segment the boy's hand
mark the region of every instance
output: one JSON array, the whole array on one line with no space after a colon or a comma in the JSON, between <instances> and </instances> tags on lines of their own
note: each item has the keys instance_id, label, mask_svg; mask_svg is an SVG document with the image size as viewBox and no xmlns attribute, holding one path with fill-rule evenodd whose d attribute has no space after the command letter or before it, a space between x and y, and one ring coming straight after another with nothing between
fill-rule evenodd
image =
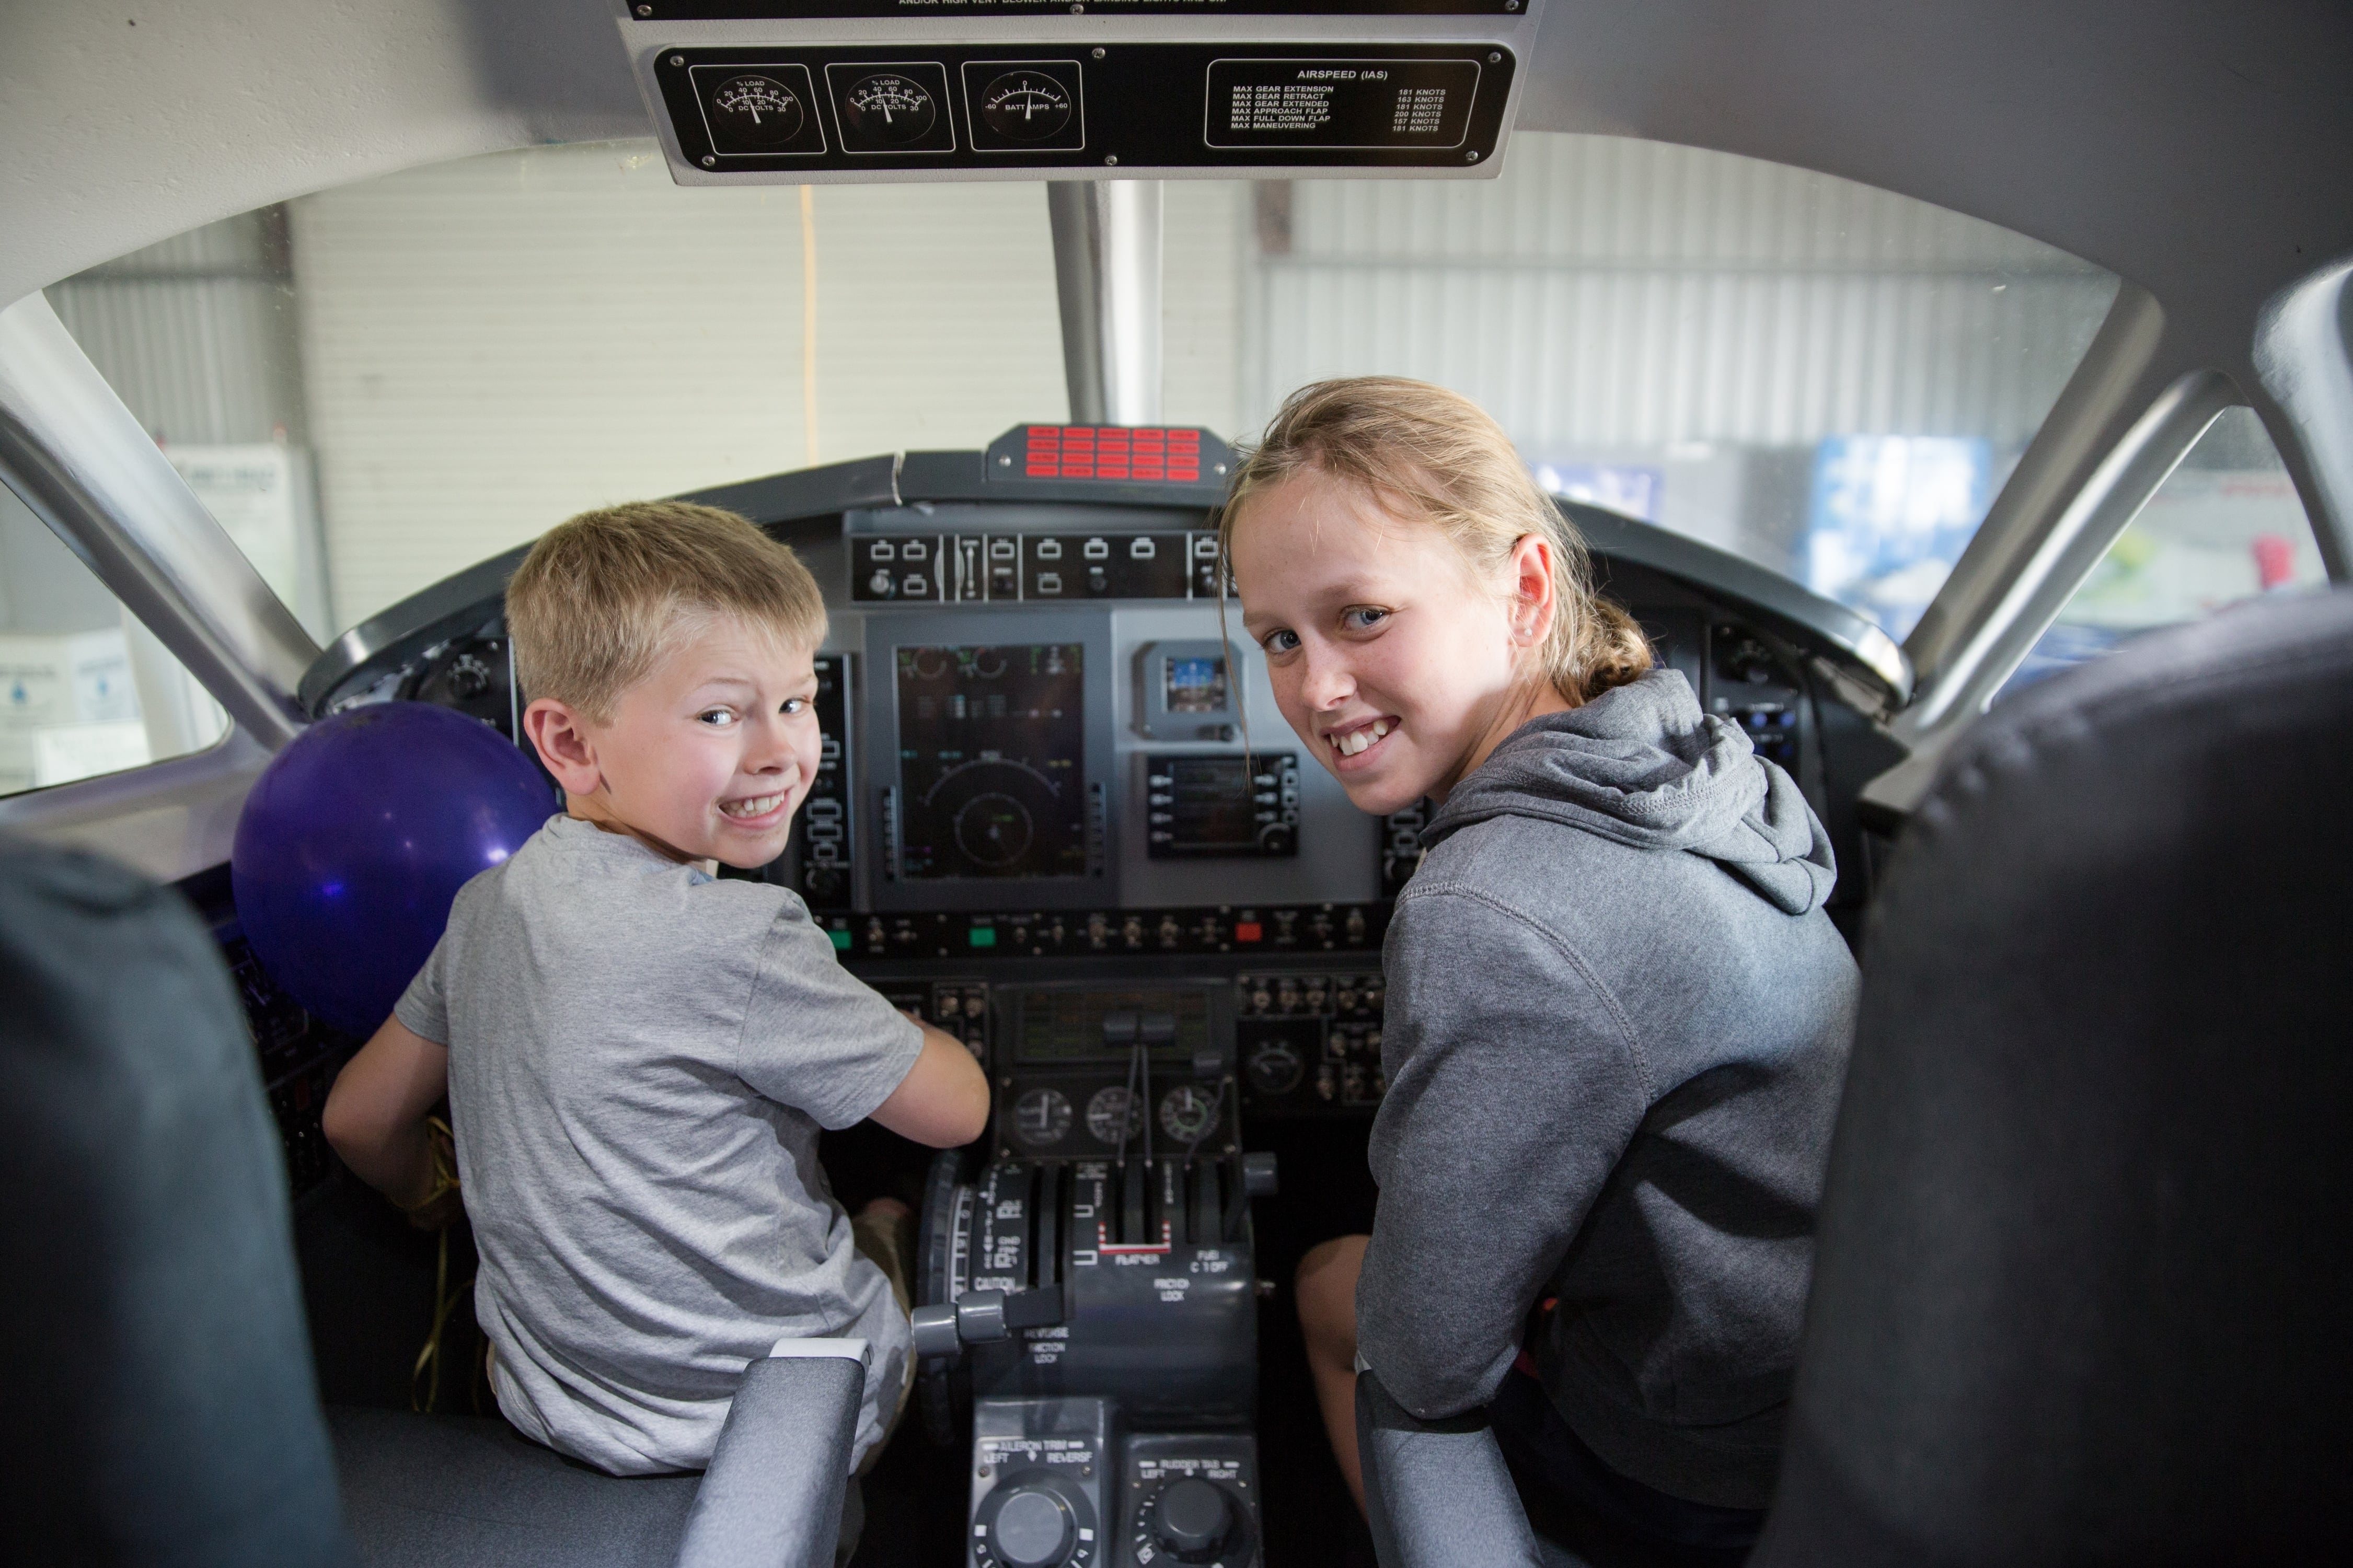
<instances>
[{"instance_id":1,"label":"boy's hand","mask_svg":"<svg viewBox=\"0 0 2353 1568\"><path fill-rule=\"evenodd\" d=\"M455 1161L454 1136L448 1124L437 1116L427 1121L427 1149L434 1179L425 1197L417 1203L399 1205L413 1227L430 1232L445 1230L464 1217L463 1200Z\"/></svg>"},{"instance_id":2,"label":"boy's hand","mask_svg":"<svg viewBox=\"0 0 2353 1568\"><path fill-rule=\"evenodd\" d=\"M872 1120L898 1134L934 1148L956 1147L979 1137L987 1125L990 1097L987 1075L963 1042L931 1025L921 1025L924 1040L918 1058L897 1088L872 1114Z\"/></svg>"},{"instance_id":3,"label":"boy's hand","mask_svg":"<svg viewBox=\"0 0 2353 1568\"><path fill-rule=\"evenodd\" d=\"M427 1118L447 1094L448 1048L425 1039L391 1018L346 1065L330 1091L322 1114L322 1131L351 1170L406 1211L417 1212L438 1198L437 1169L428 1135Z\"/></svg>"}]
</instances>

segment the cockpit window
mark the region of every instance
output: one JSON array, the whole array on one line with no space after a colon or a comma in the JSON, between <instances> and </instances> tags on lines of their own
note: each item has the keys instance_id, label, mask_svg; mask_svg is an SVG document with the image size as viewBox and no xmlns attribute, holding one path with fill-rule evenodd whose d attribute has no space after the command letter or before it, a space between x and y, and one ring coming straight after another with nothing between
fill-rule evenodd
<instances>
[{"instance_id":1,"label":"cockpit window","mask_svg":"<svg viewBox=\"0 0 2353 1568\"><path fill-rule=\"evenodd\" d=\"M1900 639L1918 618L2089 344L2115 293L2116 278L2045 245L1915 200L1824 175L1718 153L1611 137L1520 132L1494 183L1303 182L1257 191L1245 342L1243 424L1263 419L1288 389L1317 377L1384 372L1436 380L1473 396L1499 418L1546 487L1726 547L1859 609Z\"/></svg>"},{"instance_id":2,"label":"cockpit window","mask_svg":"<svg viewBox=\"0 0 2353 1568\"><path fill-rule=\"evenodd\" d=\"M0 487L0 796L134 768L209 747L224 738L228 725L223 710L167 650L12 492Z\"/></svg>"},{"instance_id":3,"label":"cockpit window","mask_svg":"<svg viewBox=\"0 0 2353 1568\"><path fill-rule=\"evenodd\" d=\"M318 194L167 241L52 288L60 316L307 626L325 636L589 506L907 448L976 448L1013 424L1065 417L1067 399L1045 191L1038 183L680 189L649 142L533 148L419 169ZM1883 191L1751 159L1620 138L1521 132L1497 181L1171 182L1165 186L1165 417L1248 440L1288 392L1316 377L1374 373L1417 375L1464 390L1497 415L1545 486L1719 544L1852 605L1900 637L1924 608L2089 342L2116 289L2114 277L2022 237Z\"/></svg>"},{"instance_id":4,"label":"cockpit window","mask_svg":"<svg viewBox=\"0 0 2353 1568\"><path fill-rule=\"evenodd\" d=\"M2312 527L2276 448L2253 409L2236 405L2218 417L2124 531L2003 689L2003 696L2072 666L2101 657L2144 632L2194 621L2263 595L2327 587L2327 575Z\"/></svg>"}]
</instances>

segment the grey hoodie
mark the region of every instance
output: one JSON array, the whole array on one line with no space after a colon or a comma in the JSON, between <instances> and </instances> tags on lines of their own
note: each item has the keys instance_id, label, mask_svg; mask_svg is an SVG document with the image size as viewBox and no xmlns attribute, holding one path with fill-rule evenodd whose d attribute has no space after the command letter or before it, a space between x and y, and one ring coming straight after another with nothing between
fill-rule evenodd
<instances>
[{"instance_id":1,"label":"grey hoodie","mask_svg":"<svg viewBox=\"0 0 2353 1568\"><path fill-rule=\"evenodd\" d=\"M1457 1413L1489 1401L1517 1354L1531 1308L1557 1297L1529 1352L1567 1425L1613 1468L1665 1493L1725 1507L1763 1507L1770 1496L1810 1267L1814 1215L1848 1047L1859 976L1822 905L1836 878L1829 839L1788 774L1757 756L1737 725L1702 713L1683 675L1660 669L1588 705L1525 724L1451 794L1427 830L1428 857L1399 899L1383 955L1388 984L1382 1057L1389 1088L1370 1145L1379 1207L1357 1294L1361 1352L1405 1405L1426 1417Z\"/></svg>"}]
</instances>

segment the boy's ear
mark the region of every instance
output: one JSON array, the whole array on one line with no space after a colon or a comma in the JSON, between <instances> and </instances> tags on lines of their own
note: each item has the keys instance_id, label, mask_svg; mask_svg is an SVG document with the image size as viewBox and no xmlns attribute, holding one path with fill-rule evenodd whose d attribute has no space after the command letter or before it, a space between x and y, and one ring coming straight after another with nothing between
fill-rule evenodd
<instances>
[{"instance_id":1,"label":"boy's ear","mask_svg":"<svg viewBox=\"0 0 2353 1568\"><path fill-rule=\"evenodd\" d=\"M522 715L522 727L543 764L568 795L586 796L595 793L602 780L595 745L582 715L565 701L548 697L533 700Z\"/></svg>"}]
</instances>

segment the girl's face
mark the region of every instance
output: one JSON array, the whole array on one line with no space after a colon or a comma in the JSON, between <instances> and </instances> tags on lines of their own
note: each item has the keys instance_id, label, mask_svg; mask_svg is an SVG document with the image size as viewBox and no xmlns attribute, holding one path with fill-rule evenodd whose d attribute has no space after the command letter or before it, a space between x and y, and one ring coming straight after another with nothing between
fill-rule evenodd
<instances>
[{"instance_id":1,"label":"girl's face","mask_svg":"<svg viewBox=\"0 0 2353 1568\"><path fill-rule=\"evenodd\" d=\"M1482 580L1441 531L1394 518L1367 493L1310 469L1257 495L1236 520L1230 554L1245 628L1265 653L1278 705L1286 720L1362 810L1380 816L1401 810L1426 795L1440 799L1531 716L1567 706L1545 680L1528 679L1552 611L1548 541L1524 538L1494 583Z\"/></svg>"}]
</instances>

